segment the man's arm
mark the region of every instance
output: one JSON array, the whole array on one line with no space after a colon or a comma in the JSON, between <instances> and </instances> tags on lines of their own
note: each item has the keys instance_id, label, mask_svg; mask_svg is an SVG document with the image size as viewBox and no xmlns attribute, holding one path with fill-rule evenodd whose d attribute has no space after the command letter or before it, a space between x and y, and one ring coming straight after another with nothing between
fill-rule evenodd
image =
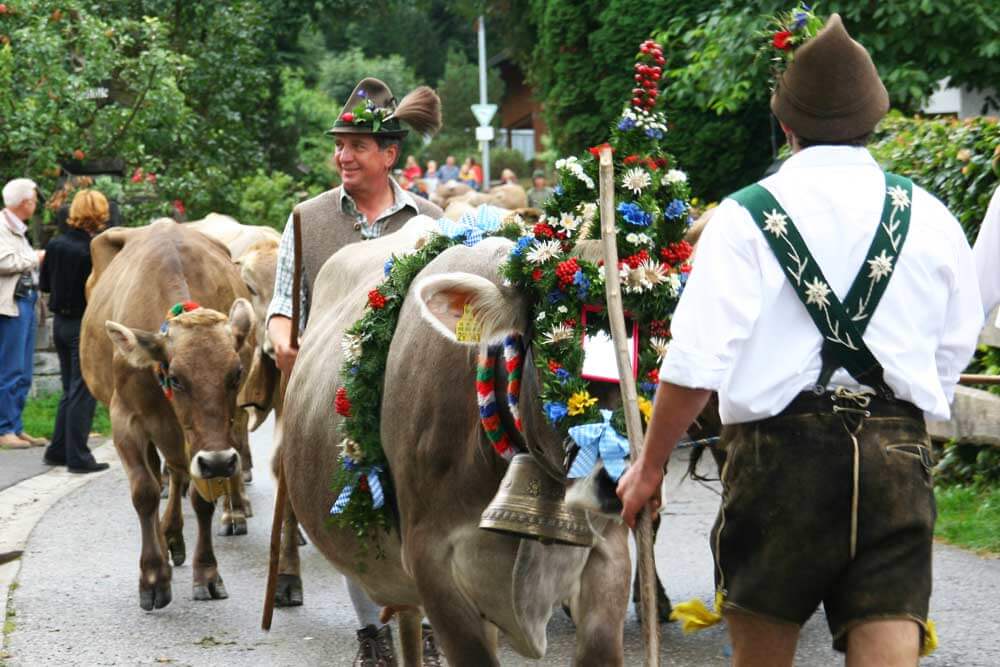
<instances>
[{"instance_id":1,"label":"man's arm","mask_svg":"<svg viewBox=\"0 0 1000 667\"><path fill-rule=\"evenodd\" d=\"M706 389L693 389L663 381L655 396L652 416L646 432L642 451L637 461L633 463L619 481L616 493L623 503L622 518L630 527L634 527L636 515L649 500L658 505L659 490L664 476L664 467L677 443L687 430L690 425L705 407L713 391Z\"/></svg>"}]
</instances>

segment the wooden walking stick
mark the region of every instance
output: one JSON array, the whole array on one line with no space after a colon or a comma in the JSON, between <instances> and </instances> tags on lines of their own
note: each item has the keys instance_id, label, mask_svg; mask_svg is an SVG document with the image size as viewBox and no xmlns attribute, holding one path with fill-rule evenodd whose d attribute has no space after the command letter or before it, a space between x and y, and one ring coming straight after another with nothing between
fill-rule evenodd
<instances>
[{"instance_id":1,"label":"wooden walking stick","mask_svg":"<svg viewBox=\"0 0 1000 667\"><path fill-rule=\"evenodd\" d=\"M632 463L637 461L642 447L643 433L635 381L628 351L628 339L625 324L618 266L618 257L616 241L613 167L610 147L600 149L599 174L601 230L604 253L604 265L608 316L615 348ZM648 510L643 508L637 518L636 537L638 556L638 566L645 652L644 665L659 666L659 629L655 583L656 579L653 546L652 519Z\"/></svg>"},{"instance_id":2,"label":"wooden walking stick","mask_svg":"<svg viewBox=\"0 0 1000 667\"><path fill-rule=\"evenodd\" d=\"M275 602L280 554L281 538L287 493L287 489L282 462L279 457L276 468L277 482L272 529L270 540L269 565L266 585L262 627L264 631L269 631L271 627ZM292 320L291 325L290 345L298 350L301 291L302 242L300 209L297 205L293 210L292 219L294 241L293 250ZM280 396L285 397L290 373L282 373Z\"/></svg>"},{"instance_id":3,"label":"wooden walking stick","mask_svg":"<svg viewBox=\"0 0 1000 667\"><path fill-rule=\"evenodd\" d=\"M967 385L970 384L995 385L1000 384L1000 375L967 374L960 375L959 384Z\"/></svg>"}]
</instances>

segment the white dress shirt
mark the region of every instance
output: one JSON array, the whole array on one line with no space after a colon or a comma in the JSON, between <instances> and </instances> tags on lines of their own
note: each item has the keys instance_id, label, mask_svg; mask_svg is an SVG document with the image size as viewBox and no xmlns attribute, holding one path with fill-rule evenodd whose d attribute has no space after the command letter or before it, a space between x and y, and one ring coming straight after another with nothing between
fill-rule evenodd
<instances>
[{"instance_id":1,"label":"white dress shirt","mask_svg":"<svg viewBox=\"0 0 1000 667\"><path fill-rule=\"evenodd\" d=\"M753 421L779 414L799 392L813 387L821 370L820 348L823 340L748 211L729 198L719 206L700 239L692 272L671 324L673 339L661 369L660 379L686 387L718 390L723 424ZM883 367L885 380L898 398L914 403L933 419L948 419L957 378L971 357L984 320L972 253L958 222L940 201L914 185L910 230L885 292L865 332L864 340ZM865 148L818 146L797 152L773 175L762 182L790 216L835 293L842 299L861 268L881 216L886 191L883 173ZM831 379L830 386L859 387L842 368Z\"/></svg>"},{"instance_id":2,"label":"white dress shirt","mask_svg":"<svg viewBox=\"0 0 1000 667\"><path fill-rule=\"evenodd\" d=\"M1000 186L994 192L977 236L973 250L976 263L980 289L985 314L989 314L1000 302Z\"/></svg>"}]
</instances>

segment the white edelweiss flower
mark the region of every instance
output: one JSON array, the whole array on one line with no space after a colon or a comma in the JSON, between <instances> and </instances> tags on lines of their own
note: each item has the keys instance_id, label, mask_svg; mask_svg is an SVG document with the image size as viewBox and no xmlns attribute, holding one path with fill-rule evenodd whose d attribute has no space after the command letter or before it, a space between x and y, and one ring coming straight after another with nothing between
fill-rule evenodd
<instances>
[{"instance_id":1,"label":"white edelweiss flower","mask_svg":"<svg viewBox=\"0 0 1000 667\"><path fill-rule=\"evenodd\" d=\"M559 255L562 251L562 246L558 241L550 240L548 241L536 241L531 247L526 256L527 261L533 264L543 264Z\"/></svg>"},{"instance_id":2,"label":"white edelweiss flower","mask_svg":"<svg viewBox=\"0 0 1000 667\"><path fill-rule=\"evenodd\" d=\"M892 200L893 207L902 209L907 208L910 204L909 196L904 188L898 185L889 188L888 193Z\"/></svg>"},{"instance_id":3,"label":"white edelweiss flower","mask_svg":"<svg viewBox=\"0 0 1000 667\"><path fill-rule=\"evenodd\" d=\"M683 183L687 181L687 176L685 172L677 169L671 169L666 172L661 181L663 185L669 185L679 183Z\"/></svg>"},{"instance_id":4,"label":"white edelweiss flower","mask_svg":"<svg viewBox=\"0 0 1000 667\"><path fill-rule=\"evenodd\" d=\"M642 261L636 270L642 274L642 282L650 289L667 281L667 271L663 265L658 261L650 259Z\"/></svg>"},{"instance_id":5,"label":"white edelweiss flower","mask_svg":"<svg viewBox=\"0 0 1000 667\"><path fill-rule=\"evenodd\" d=\"M877 282L892 272L893 268L893 257L888 256L884 249L880 255L868 261L870 267L869 278L873 278Z\"/></svg>"},{"instance_id":6,"label":"white edelweiss flower","mask_svg":"<svg viewBox=\"0 0 1000 667\"><path fill-rule=\"evenodd\" d=\"M341 345L345 361L349 363L354 363L360 359L362 352L362 341L360 336L351 334L344 334L342 340Z\"/></svg>"},{"instance_id":7,"label":"white edelweiss flower","mask_svg":"<svg viewBox=\"0 0 1000 667\"><path fill-rule=\"evenodd\" d=\"M563 341L569 340L573 338L573 329L564 324L558 324L549 331L545 333L542 340L543 344L556 344Z\"/></svg>"},{"instance_id":8,"label":"white edelweiss flower","mask_svg":"<svg viewBox=\"0 0 1000 667\"><path fill-rule=\"evenodd\" d=\"M562 305L558 306L557 311L561 314L566 314L568 313L568 309L565 305Z\"/></svg>"},{"instance_id":9,"label":"white edelweiss flower","mask_svg":"<svg viewBox=\"0 0 1000 667\"><path fill-rule=\"evenodd\" d=\"M344 438L339 445L341 459L349 459L358 464L363 458L363 453L358 443L349 438Z\"/></svg>"},{"instance_id":10,"label":"white edelweiss flower","mask_svg":"<svg viewBox=\"0 0 1000 667\"><path fill-rule=\"evenodd\" d=\"M544 320L547 316L547 313L544 311L540 311L536 317L536 322L540 322Z\"/></svg>"},{"instance_id":11,"label":"white edelweiss flower","mask_svg":"<svg viewBox=\"0 0 1000 667\"><path fill-rule=\"evenodd\" d=\"M816 304L821 310L825 310L829 305L828 295L831 291L828 285L817 277L812 282L806 281L806 286L807 304Z\"/></svg>"},{"instance_id":12,"label":"white edelweiss flower","mask_svg":"<svg viewBox=\"0 0 1000 667\"><path fill-rule=\"evenodd\" d=\"M569 232L573 232L580 226L581 220L569 213L563 213L559 220L559 224L561 227Z\"/></svg>"},{"instance_id":13,"label":"white edelweiss flower","mask_svg":"<svg viewBox=\"0 0 1000 667\"><path fill-rule=\"evenodd\" d=\"M788 219L786 215L774 209L770 213L765 213L765 230L777 236L784 236L787 230L787 223Z\"/></svg>"},{"instance_id":14,"label":"white edelweiss flower","mask_svg":"<svg viewBox=\"0 0 1000 667\"><path fill-rule=\"evenodd\" d=\"M631 191L637 196L641 194L642 190L650 186L652 181L649 173L643 169L634 167L628 170L622 178L622 186Z\"/></svg>"},{"instance_id":15,"label":"white edelweiss flower","mask_svg":"<svg viewBox=\"0 0 1000 667\"><path fill-rule=\"evenodd\" d=\"M653 337L650 341L650 346L656 353L658 358L658 362L662 362L668 350L668 342L666 338L660 337Z\"/></svg>"},{"instance_id":16,"label":"white edelweiss flower","mask_svg":"<svg viewBox=\"0 0 1000 667\"><path fill-rule=\"evenodd\" d=\"M634 245L639 243L639 235L633 232L626 235L626 241Z\"/></svg>"},{"instance_id":17,"label":"white edelweiss flower","mask_svg":"<svg viewBox=\"0 0 1000 667\"><path fill-rule=\"evenodd\" d=\"M653 242L651 237L644 233L638 233L636 244L651 246Z\"/></svg>"}]
</instances>

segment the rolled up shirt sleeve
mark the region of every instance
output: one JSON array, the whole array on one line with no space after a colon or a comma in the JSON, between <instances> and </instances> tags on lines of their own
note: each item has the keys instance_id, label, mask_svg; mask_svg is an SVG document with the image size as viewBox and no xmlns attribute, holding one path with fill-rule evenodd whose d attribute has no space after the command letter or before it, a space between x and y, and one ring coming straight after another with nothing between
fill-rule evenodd
<instances>
[{"instance_id":1,"label":"rolled up shirt sleeve","mask_svg":"<svg viewBox=\"0 0 1000 667\"><path fill-rule=\"evenodd\" d=\"M671 324L672 339L661 367L660 379L680 386L718 391L725 381L744 342L750 336L761 309L761 277L757 256L757 230L748 212L733 200L726 200L719 207L698 242L691 272Z\"/></svg>"},{"instance_id":2,"label":"rolled up shirt sleeve","mask_svg":"<svg viewBox=\"0 0 1000 667\"><path fill-rule=\"evenodd\" d=\"M278 315L290 318L293 316L292 297L294 269L294 228L291 214L286 223L279 246L273 295L267 311L266 318L268 323L273 316ZM304 267L301 272L300 329L304 329L304 325L307 317L307 288Z\"/></svg>"}]
</instances>

